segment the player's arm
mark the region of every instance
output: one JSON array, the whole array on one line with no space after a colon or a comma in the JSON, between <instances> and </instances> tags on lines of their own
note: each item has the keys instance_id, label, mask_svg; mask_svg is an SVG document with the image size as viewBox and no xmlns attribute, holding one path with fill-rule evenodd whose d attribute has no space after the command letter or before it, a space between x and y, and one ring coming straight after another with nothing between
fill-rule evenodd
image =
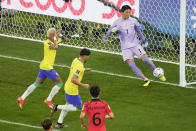
<instances>
[{"instance_id":1,"label":"player's arm","mask_svg":"<svg viewBox=\"0 0 196 131\"><path fill-rule=\"evenodd\" d=\"M62 35L61 32L62 34L62 29L58 29L57 31L57 35L58 41L57 42L58 44L61 43L65 42L66 40L65 36Z\"/></svg>"},{"instance_id":2,"label":"player's arm","mask_svg":"<svg viewBox=\"0 0 196 131\"><path fill-rule=\"evenodd\" d=\"M72 77L71 82L77 85L87 89L88 88L90 87L89 84L85 84L78 81L78 77L75 73Z\"/></svg>"},{"instance_id":3,"label":"player's arm","mask_svg":"<svg viewBox=\"0 0 196 131\"><path fill-rule=\"evenodd\" d=\"M137 33L140 39L144 42L145 41L145 37L144 37L140 28L140 25L138 21L136 19L135 22L134 26L135 30Z\"/></svg>"},{"instance_id":4,"label":"player's arm","mask_svg":"<svg viewBox=\"0 0 196 131\"><path fill-rule=\"evenodd\" d=\"M106 35L107 36L111 35L111 34L116 32L118 29L117 25L115 24L111 26L107 32Z\"/></svg>"},{"instance_id":5,"label":"player's arm","mask_svg":"<svg viewBox=\"0 0 196 131\"><path fill-rule=\"evenodd\" d=\"M107 36L110 36L113 32L114 34L117 30L118 32L117 21L115 21L111 27L110 27L105 36L104 35L102 39L105 44L107 41Z\"/></svg>"},{"instance_id":6,"label":"player's arm","mask_svg":"<svg viewBox=\"0 0 196 131\"><path fill-rule=\"evenodd\" d=\"M53 39L54 42L55 43L50 46L50 49L57 50L58 48L58 42L57 44L58 37L56 33Z\"/></svg>"},{"instance_id":7,"label":"player's arm","mask_svg":"<svg viewBox=\"0 0 196 131\"><path fill-rule=\"evenodd\" d=\"M105 118L109 120L114 118L114 116L113 112L110 113L105 116Z\"/></svg>"},{"instance_id":8,"label":"player's arm","mask_svg":"<svg viewBox=\"0 0 196 131\"><path fill-rule=\"evenodd\" d=\"M92 70L92 68L85 68L85 71L91 72Z\"/></svg>"},{"instance_id":9,"label":"player's arm","mask_svg":"<svg viewBox=\"0 0 196 131\"><path fill-rule=\"evenodd\" d=\"M87 113L81 112L80 117L81 124L81 128L84 129L86 127L85 120L84 122L85 114Z\"/></svg>"},{"instance_id":10,"label":"player's arm","mask_svg":"<svg viewBox=\"0 0 196 131\"><path fill-rule=\"evenodd\" d=\"M114 117L114 115L111 109L107 103L106 106L105 110L107 114L105 117L105 118L109 120L109 119L113 119Z\"/></svg>"}]
</instances>

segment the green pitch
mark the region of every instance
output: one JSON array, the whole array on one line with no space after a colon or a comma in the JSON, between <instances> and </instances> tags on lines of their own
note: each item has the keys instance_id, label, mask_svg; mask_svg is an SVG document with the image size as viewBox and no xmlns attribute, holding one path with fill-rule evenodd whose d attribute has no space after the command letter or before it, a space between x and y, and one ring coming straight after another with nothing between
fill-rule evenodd
<instances>
[{"instance_id":1,"label":"green pitch","mask_svg":"<svg viewBox=\"0 0 196 131\"><path fill-rule=\"evenodd\" d=\"M114 55L95 52L92 52L92 55L85 67L91 67L95 70L102 71L102 73L93 72L91 73L85 73L83 82L93 85L99 85L101 88L101 98L109 103L115 115L115 119L108 121L106 119L106 126L108 131L196 131L196 122L196 90L183 88L176 86L154 82L153 81L149 89L141 86L143 82L140 80L110 75L103 72L115 73L117 74L135 76L130 69L122 60L121 56ZM24 102L23 110L19 110L16 100L36 78L39 68L39 63L24 61L25 59L41 61L43 54L43 45L36 42L0 37L0 119L0 130L7 131L19 131L17 130L29 131L42 130L23 126L2 123L1 120L4 120L32 125L35 126L40 126L40 121L44 118L49 116L49 109L43 102L49 93L54 84L48 80L39 88L34 91ZM70 66L72 60L78 56L80 49L77 49L65 47L60 47L58 51L57 51L56 64ZM162 63L155 62L156 65L164 68L169 83L178 83L178 66ZM80 131L80 123L79 116L80 112L69 112L64 122L69 125L68 131ZM136 60L136 64L140 67L146 76L156 81L160 81L152 76L152 72L147 65L140 61ZM64 82L68 76L69 69L64 67L55 66L55 70L59 73ZM53 100L54 103L65 104L63 88L62 90L57 94ZM90 99L88 90L81 88L79 90L83 102L87 101ZM52 117L54 124L57 121L60 111L59 111ZM23 60L16 60L16 58L4 58L1 56L10 56L19 58L23 58Z\"/></svg>"}]
</instances>

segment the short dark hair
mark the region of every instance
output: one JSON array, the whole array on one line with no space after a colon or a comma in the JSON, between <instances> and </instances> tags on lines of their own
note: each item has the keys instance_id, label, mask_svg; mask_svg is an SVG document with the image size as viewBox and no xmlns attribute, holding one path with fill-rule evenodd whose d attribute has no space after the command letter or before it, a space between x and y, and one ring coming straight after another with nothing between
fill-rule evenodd
<instances>
[{"instance_id":1,"label":"short dark hair","mask_svg":"<svg viewBox=\"0 0 196 131\"><path fill-rule=\"evenodd\" d=\"M99 86L91 86L90 91L91 96L94 97L98 97L100 92L100 90Z\"/></svg>"},{"instance_id":2,"label":"short dark hair","mask_svg":"<svg viewBox=\"0 0 196 131\"><path fill-rule=\"evenodd\" d=\"M120 12L124 12L125 10L130 9L131 11L131 7L129 5L125 5L121 7Z\"/></svg>"},{"instance_id":3,"label":"short dark hair","mask_svg":"<svg viewBox=\"0 0 196 131\"><path fill-rule=\"evenodd\" d=\"M80 52L80 56L89 56L91 53L89 49L83 48Z\"/></svg>"},{"instance_id":4,"label":"short dark hair","mask_svg":"<svg viewBox=\"0 0 196 131\"><path fill-rule=\"evenodd\" d=\"M42 120L41 123L41 124L44 129L45 130L49 130L51 128L52 124L52 120L50 118L46 118Z\"/></svg>"}]
</instances>

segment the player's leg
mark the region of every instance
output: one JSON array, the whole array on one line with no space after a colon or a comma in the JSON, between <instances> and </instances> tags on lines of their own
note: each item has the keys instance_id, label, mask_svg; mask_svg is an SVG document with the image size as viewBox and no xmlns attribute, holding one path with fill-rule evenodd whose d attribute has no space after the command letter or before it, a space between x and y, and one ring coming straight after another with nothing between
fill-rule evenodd
<instances>
[{"instance_id":1,"label":"player's leg","mask_svg":"<svg viewBox=\"0 0 196 131\"><path fill-rule=\"evenodd\" d=\"M128 62L128 64L131 68L134 73L140 78L145 81L149 80L147 79L149 78L146 78L142 72L136 65L134 61L134 55L132 49L125 49L127 50L122 50L123 59L127 64Z\"/></svg>"},{"instance_id":2,"label":"player's leg","mask_svg":"<svg viewBox=\"0 0 196 131\"><path fill-rule=\"evenodd\" d=\"M46 77L43 71L44 70L40 70L35 82L28 87L26 91L22 94L22 96L17 99L18 103L20 108L22 109L22 107L23 103L27 96L29 96L36 88L40 87L40 86L44 81Z\"/></svg>"},{"instance_id":3,"label":"player's leg","mask_svg":"<svg viewBox=\"0 0 196 131\"><path fill-rule=\"evenodd\" d=\"M53 69L49 71L48 70L47 76L49 79L54 81L55 83L55 85L52 89L49 95L45 101L44 102L51 108L52 108L52 104L53 106L52 101L53 97L57 94L63 85L62 81L60 77L57 72Z\"/></svg>"},{"instance_id":4,"label":"player's leg","mask_svg":"<svg viewBox=\"0 0 196 131\"><path fill-rule=\"evenodd\" d=\"M153 60L150 60L148 56L146 55L148 54L145 54L140 57L142 61L144 61L153 71L156 67L152 61Z\"/></svg>"},{"instance_id":5,"label":"player's leg","mask_svg":"<svg viewBox=\"0 0 196 131\"><path fill-rule=\"evenodd\" d=\"M129 64L129 65L134 73L143 80L144 80L144 82L143 86L147 87L148 85L149 87L150 81L147 77L145 77L141 70L137 67L134 61L134 60L129 59L125 61Z\"/></svg>"},{"instance_id":6,"label":"player's leg","mask_svg":"<svg viewBox=\"0 0 196 131\"><path fill-rule=\"evenodd\" d=\"M141 45L139 45L135 47L134 52L137 56L139 58L143 61L154 71L154 70L156 67L152 61L152 59L151 61L144 50ZM166 80L165 76L163 76L159 78L161 79L159 80L165 81L166 81Z\"/></svg>"},{"instance_id":7,"label":"player's leg","mask_svg":"<svg viewBox=\"0 0 196 131\"><path fill-rule=\"evenodd\" d=\"M65 125L64 126L63 121L69 111L81 111L81 99L80 95L70 95L66 94L66 98L67 104L65 105L54 105L53 109L51 110L51 114L52 116L54 112L58 110L62 110L58 119L56 126L58 128L66 128L64 127Z\"/></svg>"}]
</instances>

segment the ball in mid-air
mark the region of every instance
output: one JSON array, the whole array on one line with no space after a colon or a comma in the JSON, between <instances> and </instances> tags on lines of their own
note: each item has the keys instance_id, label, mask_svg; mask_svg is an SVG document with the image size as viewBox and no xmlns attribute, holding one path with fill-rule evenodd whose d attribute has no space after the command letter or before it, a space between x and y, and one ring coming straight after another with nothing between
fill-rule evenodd
<instances>
[{"instance_id":1,"label":"ball in mid-air","mask_svg":"<svg viewBox=\"0 0 196 131\"><path fill-rule=\"evenodd\" d=\"M161 68L160 67L156 68L153 72L153 75L158 78L162 77L164 74L164 70Z\"/></svg>"}]
</instances>

